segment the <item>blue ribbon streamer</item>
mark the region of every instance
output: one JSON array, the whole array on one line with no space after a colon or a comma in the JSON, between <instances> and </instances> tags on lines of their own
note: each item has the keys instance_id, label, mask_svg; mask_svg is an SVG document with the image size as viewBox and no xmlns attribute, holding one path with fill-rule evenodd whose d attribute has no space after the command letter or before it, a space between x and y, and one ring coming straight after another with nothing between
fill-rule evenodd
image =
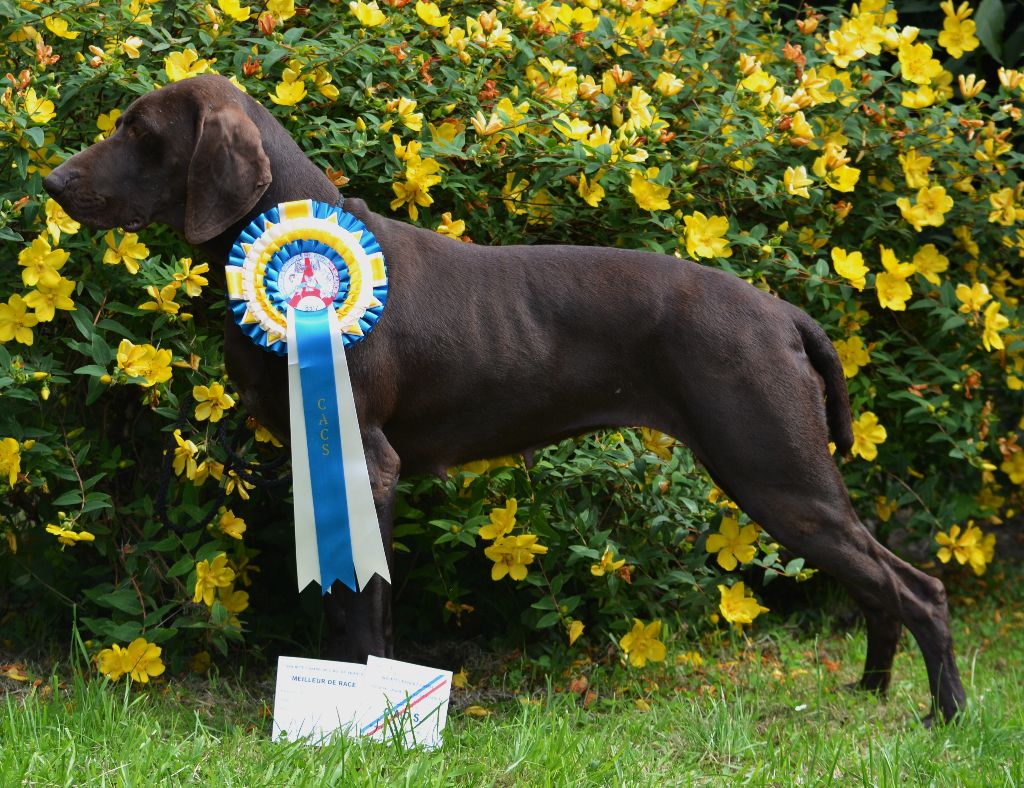
<instances>
[{"instance_id":1,"label":"blue ribbon streamer","mask_svg":"<svg viewBox=\"0 0 1024 788\"><path fill-rule=\"evenodd\" d=\"M311 312L293 311L306 433L322 593L327 594L336 579L356 591L341 439L328 309Z\"/></svg>"}]
</instances>

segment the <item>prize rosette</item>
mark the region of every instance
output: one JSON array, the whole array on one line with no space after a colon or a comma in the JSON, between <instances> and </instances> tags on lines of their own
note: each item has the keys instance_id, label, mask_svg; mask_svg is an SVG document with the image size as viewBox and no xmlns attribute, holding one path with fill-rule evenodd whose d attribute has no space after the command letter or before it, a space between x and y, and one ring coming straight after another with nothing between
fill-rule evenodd
<instances>
[{"instance_id":1,"label":"prize rosette","mask_svg":"<svg viewBox=\"0 0 1024 788\"><path fill-rule=\"evenodd\" d=\"M229 254L226 271L229 306L240 329L261 349L288 357L289 402L298 578L300 590L315 580L326 594L337 579L353 590L362 590L375 573L390 582L385 552L373 501L344 349L366 337L381 316L388 296L385 260L376 239L360 220L338 207L310 200L282 203L257 217L242 231Z\"/></svg>"}]
</instances>

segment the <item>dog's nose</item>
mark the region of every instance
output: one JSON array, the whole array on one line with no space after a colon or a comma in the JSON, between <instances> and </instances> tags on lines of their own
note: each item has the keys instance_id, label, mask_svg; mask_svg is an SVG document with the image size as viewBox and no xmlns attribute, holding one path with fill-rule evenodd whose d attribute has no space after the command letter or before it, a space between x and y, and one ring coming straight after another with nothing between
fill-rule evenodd
<instances>
[{"instance_id":1,"label":"dog's nose","mask_svg":"<svg viewBox=\"0 0 1024 788\"><path fill-rule=\"evenodd\" d=\"M74 175L66 166L62 164L48 174L43 180L43 184L44 188L50 196L56 199L64 192L70 182L74 179Z\"/></svg>"}]
</instances>

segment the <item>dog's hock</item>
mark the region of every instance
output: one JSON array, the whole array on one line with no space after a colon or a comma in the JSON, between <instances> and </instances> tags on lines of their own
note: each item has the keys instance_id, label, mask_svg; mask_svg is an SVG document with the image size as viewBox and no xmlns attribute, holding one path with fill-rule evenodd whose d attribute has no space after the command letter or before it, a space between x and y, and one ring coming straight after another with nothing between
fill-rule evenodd
<instances>
[{"instance_id":1,"label":"dog's hock","mask_svg":"<svg viewBox=\"0 0 1024 788\"><path fill-rule=\"evenodd\" d=\"M197 245L216 237L245 216L256 204L266 191L272 180L270 162L263 148L259 130L240 105L230 102L216 109L202 109L197 126L196 142L188 171L186 199L185 234L190 244Z\"/></svg>"}]
</instances>

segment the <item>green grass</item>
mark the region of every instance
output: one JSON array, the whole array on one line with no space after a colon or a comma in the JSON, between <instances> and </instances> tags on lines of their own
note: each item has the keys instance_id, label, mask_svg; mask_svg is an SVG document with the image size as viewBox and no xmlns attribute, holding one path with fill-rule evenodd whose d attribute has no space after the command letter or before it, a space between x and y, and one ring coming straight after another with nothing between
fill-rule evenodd
<instances>
[{"instance_id":1,"label":"green grass","mask_svg":"<svg viewBox=\"0 0 1024 788\"><path fill-rule=\"evenodd\" d=\"M583 667L597 696L586 709L565 687L577 674L560 675L546 695L532 703L479 700L483 696L456 695L454 704L482 703L494 712L480 719L455 709L450 716L444 747L435 752L403 751L368 742L341 741L321 748L269 741L272 683L190 678L139 690L86 678L66 667L35 689L0 678L0 688L10 690L0 705L0 785L144 785L192 782L221 785L636 785L719 784L1024 785L1024 608L1019 577L972 589L977 603L960 605L955 616L956 641L970 707L960 724L929 731L919 724L927 696L923 664L917 649L907 640L897 659L894 683L888 701L840 689L857 676L865 645L862 632L819 631L810 639L783 625L756 628L754 641L724 639L716 645L704 643L704 666L670 665L649 672ZM676 643L669 660L694 645ZM635 701L643 697L651 711L640 712Z\"/></svg>"}]
</instances>

